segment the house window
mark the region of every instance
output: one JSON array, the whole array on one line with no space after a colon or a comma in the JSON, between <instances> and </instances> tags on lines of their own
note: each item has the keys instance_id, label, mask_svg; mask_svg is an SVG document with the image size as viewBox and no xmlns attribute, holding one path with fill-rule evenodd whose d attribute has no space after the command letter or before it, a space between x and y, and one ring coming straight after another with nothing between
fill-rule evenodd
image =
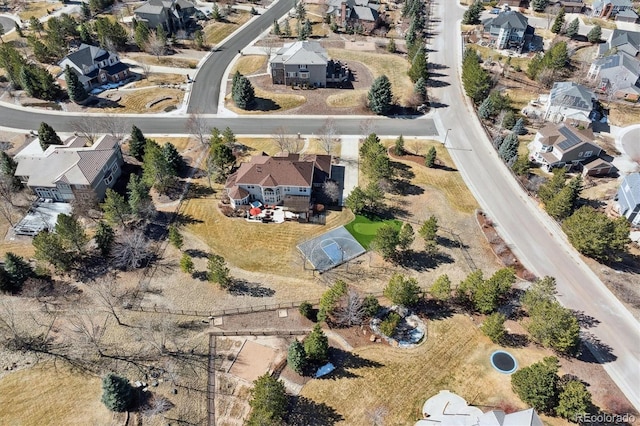
<instances>
[{"instance_id":1,"label":"house window","mask_svg":"<svg viewBox=\"0 0 640 426\"><path fill-rule=\"evenodd\" d=\"M305 69L308 67L305 65L298 65L298 69Z\"/></svg>"},{"instance_id":2,"label":"house window","mask_svg":"<svg viewBox=\"0 0 640 426\"><path fill-rule=\"evenodd\" d=\"M307 192L307 188L300 188L300 192Z\"/></svg>"},{"instance_id":3,"label":"house window","mask_svg":"<svg viewBox=\"0 0 640 426\"><path fill-rule=\"evenodd\" d=\"M115 73L114 78L116 81L119 81L119 76L120 75L116 74Z\"/></svg>"},{"instance_id":4,"label":"house window","mask_svg":"<svg viewBox=\"0 0 640 426\"><path fill-rule=\"evenodd\" d=\"M58 187L61 189L68 189L70 188L69 184L65 183L58 183Z\"/></svg>"},{"instance_id":5,"label":"house window","mask_svg":"<svg viewBox=\"0 0 640 426\"><path fill-rule=\"evenodd\" d=\"M112 173L109 173L104 179L104 181L106 185L110 185L113 182L114 178Z\"/></svg>"},{"instance_id":6,"label":"house window","mask_svg":"<svg viewBox=\"0 0 640 426\"><path fill-rule=\"evenodd\" d=\"M593 151L588 151L584 153L584 157L590 157L592 155Z\"/></svg>"},{"instance_id":7,"label":"house window","mask_svg":"<svg viewBox=\"0 0 640 426\"><path fill-rule=\"evenodd\" d=\"M107 78L106 74L102 74L100 78L102 82L106 82Z\"/></svg>"},{"instance_id":8,"label":"house window","mask_svg":"<svg viewBox=\"0 0 640 426\"><path fill-rule=\"evenodd\" d=\"M118 166L117 163L113 163L111 167L112 174L113 173L114 173L118 170Z\"/></svg>"},{"instance_id":9,"label":"house window","mask_svg":"<svg viewBox=\"0 0 640 426\"><path fill-rule=\"evenodd\" d=\"M300 72L298 73L300 78L307 79L309 78L309 72Z\"/></svg>"},{"instance_id":10,"label":"house window","mask_svg":"<svg viewBox=\"0 0 640 426\"><path fill-rule=\"evenodd\" d=\"M578 155L578 157L582 157L583 153L584 152L580 152Z\"/></svg>"},{"instance_id":11,"label":"house window","mask_svg":"<svg viewBox=\"0 0 640 426\"><path fill-rule=\"evenodd\" d=\"M287 77L291 78L295 78L297 75L297 73L295 72L287 72Z\"/></svg>"}]
</instances>

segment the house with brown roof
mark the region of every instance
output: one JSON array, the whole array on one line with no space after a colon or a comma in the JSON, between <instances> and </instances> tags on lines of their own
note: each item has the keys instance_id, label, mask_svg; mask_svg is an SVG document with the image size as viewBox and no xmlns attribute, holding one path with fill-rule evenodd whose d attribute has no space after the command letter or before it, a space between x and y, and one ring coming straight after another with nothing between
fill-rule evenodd
<instances>
[{"instance_id":1,"label":"house with brown roof","mask_svg":"<svg viewBox=\"0 0 640 426\"><path fill-rule=\"evenodd\" d=\"M95 198L99 201L103 201L107 187L112 188L122 171L123 159L118 139L109 135L104 135L91 145L86 138L78 136L71 137L65 141L63 145L50 145L43 152L38 138L36 138L19 151L14 158L18 164L15 175L40 198L60 202L70 202L77 198Z\"/></svg>"},{"instance_id":2,"label":"house with brown roof","mask_svg":"<svg viewBox=\"0 0 640 426\"><path fill-rule=\"evenodd\" d=\"M538 131L530 147L531 156L531 160L541 164L545 169L549 170L555 167L566 167L570 168L579 164L588 162L599 156L603 150L594 143L595 137L593 133L590 129L581 129L565 123L558 124L549 124Z\"/></svg>"},{"instance_id":3,"label":"house with brown roof","mask_svg":"<svg viewBox=\"0 0 640 426\"><path fill-rule=\"evenodd\" d=\"M313 188L321 187L323 183L331 177L331 155L312 155L292 154L272 157L264 154L252 157L249 162L242 163L236 171L228 177L225 186L232 208L258 201L266 205L282 205L293 211L305 211L309 209Z\"/></svg>"}]
</instances>

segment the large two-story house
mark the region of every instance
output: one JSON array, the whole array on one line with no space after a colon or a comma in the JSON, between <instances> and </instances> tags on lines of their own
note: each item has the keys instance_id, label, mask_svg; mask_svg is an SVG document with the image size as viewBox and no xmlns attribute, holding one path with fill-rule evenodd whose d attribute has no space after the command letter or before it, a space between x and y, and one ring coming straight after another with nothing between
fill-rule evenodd
<instances>
[{"instance_id":1,"label":"large two-story house","mask_svg":"<svg viewBox=\"0 0 640 426\"><path fill-rule=\"evenodd\" d=\"M271 75L273 84L296 85L305 84L316 87L326 87L327 83L340 83L348 81L350 74L349 69L338 61L330 60L326 51L318 42L306 41L300 41L291 43L287 43L270 58L268 71Z\"/></svg>"},{"instance_id":2,"label":"large two-story house","mask_svg":"<svg viewBox=\"0 0 640 426\"><path fill-rule=\"evenodd\" d=\"M14 156L18 164L15 175L40 198L61 202L70 202L77 198L94 198L99 201L103 200L107 188L112 188L122 171L123 159L118 139L106 134L90 145L85 137L74 136L66 140L63 145L50 145L43 152L38 138L34 139Z\"/></svg>"},{"instance_id":3,"label":"large two-story house","mask_svg":"<svg viewBox=\"0 0 640 426\"><path fill-rule=\"evenodd\" d=\"M368 33L374 30L380 22L381 17L379 13L380 4L376 3L372 3L367 0L327 0L327 14L332 16L337 25L346 28L360 26Z\"/></svg>"},{"instance_id":4,"label":"large two-story house","mask_svg":"<svg viewBox=\"0 0 640 426\"><path fill-rule=\"evenodd\" d=\"M611 33L606 42L598 45L597 57L601 57L620 52L624 52L637 59L640 52L640 32L614 29Z\"/></svg>"},{"instance_id":5,"label":"large two-story house","mask_svg":"<svg viewBox=\"0 0 640 426\"><path fill-rule=\"evenodd\" d=\"M547 121L558 122L568 120L572 122L579 122L588 127L596 115L597 98L594 92L579 84L572 82L555 82L547 99L544 120Z\"/></svg>"},{"instance_id":6,"label":"large two-story house","mask_svg":"<svg viewBox=\"0 0 640 426\"><path fill-rule=\"evenodd\" d=\"M525 43L532 38L534 31L533 27L528 25L528 19L521 13L509 10L500 12L496 17L487 20L483 23L485 33L488 33L490 40L495 43L496 49L505 49L509 48L522 49Z\"/></svg>"},{"instance_id":7,"label":"large two-story house","mask_svg":"<svg viewBox=\"0 0 640 426\"><path fill-rule=\"evenodd\" d=\"M581 129L565 123L558 124L549 124L539 130L530 146L531 155L531 159L540 164L548 171L555 167L572 167L582 163L590 161L599 156L602 151L594 141L595 137L593 133L590 129Z\"/></svg>"},{"instance_id":8,"label":"large two-story house","mask_svg":"<svg viewBox=\"0 0 640 426\"><path fill-rule=\"evenodd\" d=\"M592 5L592 15L603 19L614 18L618 19L618 15L621 15L621 20L629 22L635 22L638 18L638 16L633 9L633 3L629 0L595 0Z\"/></svg>"},{"instance_id":9,"label":"large two-story house","mask_svg":"<svg viewBox=\"0 0 640 426\"><path fill-rule=\"evenodd\" d=\"M195 23L195 17L198 13L194 4L186 0L149 0L133 11L134 15L139 22L145 22L150 29L156 29L159 25L163 27L166 32L173 33L179 30L185 30Z\"/></svg>"},{"instance_id":10,"label":"large two-story house","mask_svg":"<svg viewBox=\"0 0 640 426\"><path fill-rule=\"evenodd\" d=\"M640 226L640 173L633 173L624 177L615 197L616 203L616 210L622 215L626 217L633 226Z\"/></svg>"},{"instance_id":11,"label":"large two-story house","mask_svg":"<svg viewBox=\"0 0 640 426\"><path fill-rule=\"evenodd\" d=\"M124 80L130 76L129 70L129 66L121 62L119 56L114 52L109 52L99 47L86 44L82 44L79 49L63 58L59 65L63 72L59 78L64 77L64 71L67 65L78 77L79 81L83 84L86 89L112 82L119 82Z\"/></svg>"},{"instance_id":12,"label":"large two-story house","mask_svg":"<svg viewBox=\"0 0 640 426\"><path fill-rule=\"evenodd\" d=\"M619 52L593 60L586 77L595 82L596 86L596 90L616 98L620 98L630 101L637 102L640 97L640 62L626 52L622 50Z\"/></svg>"},{"instance_id":13,"label":"large two-story house","mask_svg":"<svg viewBox=\"0 0 640 426\"><path fill-rule=\"evenodd\" d=\"M236 171L228 177L225 186L232 207L236 208L254 201L258 201L266 205L283 205L293 210L297 208L305 212L309 207L313 188L321 187L323 183L331 177L331 155L311 155L289 154L285 156L274 156L260 155L252 157L249 162L242 163Z\"/></svg>"}]
</instances>

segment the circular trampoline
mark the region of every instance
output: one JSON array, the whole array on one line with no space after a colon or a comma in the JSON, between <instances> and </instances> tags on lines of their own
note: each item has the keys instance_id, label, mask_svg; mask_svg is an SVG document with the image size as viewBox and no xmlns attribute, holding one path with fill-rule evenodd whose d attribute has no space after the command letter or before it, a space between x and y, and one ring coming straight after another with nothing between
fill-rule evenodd
<instances>
[{"instance_id":1,"label":"circular trampoline","mask_svg":"<svg viewBox=\"0 0 640 426\"><path fill-rule=\"evenodd\" d=\"M498 372L506 374L510 374L516 371L517 367L517 362L513 356L507 352L503 351L497 351L492 354L490 359L492 365Z\"/></svg>"}]
</instances>

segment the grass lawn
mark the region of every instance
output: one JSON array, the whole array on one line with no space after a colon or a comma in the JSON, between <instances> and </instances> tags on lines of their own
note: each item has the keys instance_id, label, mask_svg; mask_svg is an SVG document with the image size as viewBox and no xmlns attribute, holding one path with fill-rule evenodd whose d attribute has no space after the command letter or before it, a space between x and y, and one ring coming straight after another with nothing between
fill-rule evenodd
<instances>
[{"instance_id":1,"label":"grass lawn","mask_svg":"<svg viewBox=\"0 0 640 426\"><path fill-rule=\"evenodd\" d=\"M183 90L175 89L163 89L153 88L148 90L141 90L129 92L119 92L123 95L119 103L123 107L117 108L107 108L101 110L113 113L156 113L164 111L165 108L171 105L179 106L182 101L184 94ZM169 96L171 98L160 102L148 108L147 104L156 100Z\"/></svg>"},{"instance_id":2,"label":"grass lawn","mask_svg":"<svg viewBox=\"0 0 640 426\"><path fill-rule=\"evenodd\" d=\"M53 11L64 6L61 2L51 2L45 1L43 2L24 2L23 10L18 13L19 18L24 21L28 21L32 17L40 18L47 15L49 11Z\"/></svg>"},{"instance_id":3,"label":"grass lawn","mask_svg":"<svg viewBox=\"0 0 640 426\"><path fill-rule=\"evenodd\" d=\"M362 215L356 215L353 221L344 226L349 232L365 249L368 249L378 230L384 225L388 224L392 225L399 230L402 226L402 221L390 219L386 220L382 220L378 218L371 219Z\"/></svg>"},{"instance_id":4,"label":"grass lawn","mask_svg":"<svg viewBox=\"0 0 640 426\"><path fill-rule=\"evenodd\" d=\"M334 59L345 62L356 61L363 63L370 69L374 78L384 75L388 77L391 83L394 94L399 100L401 104L409 98L413 92L413 85L407 74L409 65L408 61L400 56L391 54L384 54L341 49L328 49L329 56Z\"/></svg>"},{"instance_id":5,"label":"grass lawn","mask_svg":"<svg viewBox=\"0 0 640 426\"><path fill-rule=\"evenodd\" d=\"M269 92L254 86L256 102L254 108L250 110L243 110L235 106L235 104L231 99L231 94L227 95L226 100L226 107L231 110L239 114L262 114L266 112L280 112L300 106L306 102L306 97L299 95Z\"/></svg>"},{"instance_id":6,"label":"grass lawn","mask_svg":"<svg viewBox=\"0 0 640 426\"><path fill-rule=\"evenodd\" d=\"M353 426L370 425L367 413L378 407L382 407L388 411L384 424L395 425L410 425L422 417L421 408L426 399L445 389L455 392L473 405L481 406L484 411L499 405L501 401L511 401L521 409L525 408L511 390L510 376L498 373L492 368L489 358L491 353L500 348L489 340L467 316L455 315L447 319L428 321L427 339L422 345L414 349L400 349L381 344L376 344L354 349L356 360L342 375L339 367L335 378L309 381L303 388L301 394L319 404L324 403L344 417L342 424ZM552 353L536 347L508 349L516 358L521 367L527 366Z\"/></svg>"},{"instance_id":7,"label":"grass lawn","mask_svg":"<svg viewBox=\"0 0 640 426\"><path fill-rule=\"evenodd\" d=\"M538 94L535 90L523 88L508 88L502 93L508 95L511 101L511 106L518 111L522 110L522 109L528 105L530 101L538 98Z\"/></svg>"},{"instance_id":8,"label":"grass lawn","mask_svg":"<svg viewBox=\"0 0 640 426\"><path fill-rule=\"evenodd\" d=\"M473 44L468 47L470 47L477 51L480 56L484 59L490 58L490 57L494 60L498 60L503 64L507 57L498 51L485 46L481 46L476 44ZM519 66L522 70L526 70L530 61L530 58L511 57L510 65L514 67Z\"/></svg>"},{"instance_id":9,"label":"grass lawn","mask_svg":"<svg viewBox=\"0 0 640 426\"><path fill-rule=\"evenodd\" d=\"M326 100L326 104L331 107L339 107L343 108L350 107L357 107L361 106L365 103L367 92L367 90L363 89L356 89L358 90L353 90L335 94L328 96Z\"/></svg>"},{"instance_id":10,"label":"grass lawn","mask_svg":"<svg viewBox=\"0 0 640 426\"><path fill-rule=\"evenodd\" d=\"M637 106L637 104L625 103L622 102L618 103L611 103L610 107L609 120L612 125L619 126L626 126L640 122L640 107Z\"/></svg>"},{"instance_id":11,"label":"grass lawn","mask_svg":"<svg viewBox=\"0 0 640 426\"><path fill-rule=\"evenodd\" d=\"M266 62L267 56L259 55L247 55L239 58L230 74L233 76L237 70L243 75L249 75L257 72L263 67Z\"/></svg>"},{"instance_id":12,"label":"grass lawn","mask_svg":"<svg viewBox=\"0 0 640 426\"><path fill-rule=\"evenodd\" d=\"M70 371L66 366L59 366L55 368L51 363L46 363L39 366L11 373L0 380L0 393L3 397L3 404L0 404L0 417L5 425L35 425L44 423L62 425L109 425L114 424L114 416L100 401L102 391L100 378Z\"/></svg>"},{"instance_id":13,"label":"grass lawn","mask_svg":"<svg viewBox=\"0 0 640 426\"><path fill-rule=\"evenodd\" d=\"M226 16L226 22L219 22L213 21L213 23L206 26L204 31L206 44L213 46L219 43L232 33L251 18L251 14L247 11L234 10L233 14Z\"/></svg>"},{"instance_id":14,"label":"grass lawn","mask_svg":"<svg viewBox=\"0 0 640 426\"><path fill-rule=\"evenodd\" d=\"M130 58L135 61L140 63L152 65L173 67L182 68L189 68L196 69L199 60L192 59L176 58L165 56L158 57L151 55L144 55L141 54L137 55L130 55ZM185 78L183 75L181 82L185 82Z\"/></svg>"},{"instance_id":15,"label":"grass lawn","mask_svg":"<svg viewBox=\"0 0 640 426\"><path fill-rule=\"evenodd\" d=\"M179 74L157 73L150 73L148 77L134 83L135 84L133 87L139 88L141 87L154 86L166 84L181 84L186 82L186 76Z\"/></svg>"}]
</instances>

